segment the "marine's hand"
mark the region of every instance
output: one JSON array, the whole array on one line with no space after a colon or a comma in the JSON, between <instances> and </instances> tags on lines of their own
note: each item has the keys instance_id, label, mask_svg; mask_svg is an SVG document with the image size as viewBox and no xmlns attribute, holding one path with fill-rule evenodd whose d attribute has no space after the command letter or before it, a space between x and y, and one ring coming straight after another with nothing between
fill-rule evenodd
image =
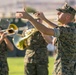
<instances>
[{"instance_id":1,"label":"marine's hand","mask_svg":"<svg viewBox=\"0 0 76 75\"><path fill-rule=\"evenodd\" d=\"M2 40L3 39L8 35L6 33L2 32L0 32L0 36Z\"/></svg>"},{"instance_id":2,"label":"marine's hand","mask_svg":"<svg viewBox=\"0 0 76 75\"><path fill-rule=\"evenodd\" d=\"M20 18L29 19L30 17L30 15L26 12L25 8L24 11L17 11L15 16L17 17L15 18Z\"/></svg>"},{"instance_id":3,"label":"marine's hand","mask_svg":"<svg viewBox=\"0 0 76 75\"><path fill-rule=\"evenodd\" d=\"M43 20L45 19L45 17L43 13L42 12L38 12L34 14L35 16Z\"/></svg>"}]
</instances>

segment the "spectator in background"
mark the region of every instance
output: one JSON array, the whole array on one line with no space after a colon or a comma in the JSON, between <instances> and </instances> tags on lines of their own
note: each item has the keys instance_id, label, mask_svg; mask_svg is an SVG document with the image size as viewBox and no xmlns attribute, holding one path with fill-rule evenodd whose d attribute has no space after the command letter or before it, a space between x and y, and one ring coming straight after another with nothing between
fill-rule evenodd
<instances>
[{"instance_id":1,"label":"spectator in background","mask_svg":"<svg viewBox=\"0 0 76 75\"><path fill-rule=\"evenodd\" d=\"M13 50L14 50L12 43L11 43L7 37L6 33L5 32L1 32L2 28L0 26L0 75L9 75L9 70L7 60L7 51L8 49L12 51Z\"/></svg>"}]
</instances>

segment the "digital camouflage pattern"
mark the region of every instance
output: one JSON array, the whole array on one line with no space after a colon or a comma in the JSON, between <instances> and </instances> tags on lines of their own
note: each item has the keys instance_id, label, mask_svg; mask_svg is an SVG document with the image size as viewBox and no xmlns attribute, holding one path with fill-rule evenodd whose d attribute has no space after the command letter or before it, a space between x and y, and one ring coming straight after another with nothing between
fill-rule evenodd
<instances>
[{"instance_id":1,"label":"digital camouflage pattern","mask_svg":"<svg viewBox=\"0 0 76 75\"><path fill-rule=\"evenodd\" d=\"M69 13L73 15L75 15L76 14L76 10L70 6L66 3L61 7L63 8L58 8L57 10L64 13Z\"/></svg>"},{"instance_id":2,"label":"digital camouflage pattern","mask_svg":"<svg viewBox=\"0 0 76 75\"><path fill-rule=\"evenodd\" d=\"M6 42L2 42L0 45L0 75L8 75L8 70L7 57L7 47L5 43Z\"/></svg>"},{"instance_id":3,"label":"digital camouflage pattern","mask_svg":"<svg viewBox=\"0 0 76 75\"><path fill-rule=\"evenodd\" d=\"M40 32L38 31L37 31L32 35L31 36L31 37L27 39L28 45L28 46L26 50L25 59L24 57L25 67L25 75L48 75L48 57L47 50L46 46L47 44L43 38Z\"/></svg>"},{"instance_id":4,"label":"digital camouflage pattern","mask_svg":"<svg viewBox=\"0 0 76 75\"><path fill-rule=\"evenodd\" d=\"M76 75L76 24L74 23L70 23L66 26L68 27L62 27L61 25L60 30L60 35L58 39L58 54L56 58L56 63L55 61L54 67L55 67L53 75Z\"/></svg>"}]
</instances>

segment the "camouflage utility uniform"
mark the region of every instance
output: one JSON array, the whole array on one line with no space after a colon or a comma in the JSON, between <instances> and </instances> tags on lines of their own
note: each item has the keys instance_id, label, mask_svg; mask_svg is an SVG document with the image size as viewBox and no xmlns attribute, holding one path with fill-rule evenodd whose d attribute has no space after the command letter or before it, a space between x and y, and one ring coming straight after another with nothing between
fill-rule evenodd
<instances>
[{"instance_id":1,"label":"camouflage utility uniform","mask_svg":"<svg viewBox=\"0 0 76 75\"><path fill-rule=\"evenodd\" d=\"M62 27L61 25L59 32L60 30L60 36L58 38L58 53L55 64L53 65L55 66L54 73L53 75L76 75L76 24L72 23L69 23L66 27Z\"/></svg>"},{"instance_id":2,"label":"camouflage utility uniform","mask_svg":"<svg viewBox=\"0 0 76 75\"><path fill-rule=\"evenodd\" d=\"M30 39L29 37L27 41L28 43L28 47L27 47L25 56L24 60L25 64L25 75L48 75L48 58L46 46L47 44L43 38L40 32L38 31L37 31L32 35L31 35Z\"/></svg>"},{"instance_id":3,"label":"camouflage utility uniform","mask_svg":"<svg viewBox=\"0 0 76 75\"><path fill-rule=\"evenodd\" d=\"M6 42L2 42L0 45L0 75L8 75L8 70L7 57L7 47L5 43Z\"/></svg>"}]
</instances>

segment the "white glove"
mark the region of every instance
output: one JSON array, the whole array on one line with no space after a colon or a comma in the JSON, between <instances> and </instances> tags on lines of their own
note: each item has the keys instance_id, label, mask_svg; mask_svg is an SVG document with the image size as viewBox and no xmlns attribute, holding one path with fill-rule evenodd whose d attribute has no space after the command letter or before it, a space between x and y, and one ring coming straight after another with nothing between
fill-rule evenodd
<instances>
[{"instance_id":1,"label":"white glove","mask_svg":"<svg viewBox=\"0 0 76 75\"><path fill-rule=\"evenodd\" d=\"M48 52L49 51L53 51L57 48L52 44L51 43L47 45Z\"/></svg>"}]
</instances>

